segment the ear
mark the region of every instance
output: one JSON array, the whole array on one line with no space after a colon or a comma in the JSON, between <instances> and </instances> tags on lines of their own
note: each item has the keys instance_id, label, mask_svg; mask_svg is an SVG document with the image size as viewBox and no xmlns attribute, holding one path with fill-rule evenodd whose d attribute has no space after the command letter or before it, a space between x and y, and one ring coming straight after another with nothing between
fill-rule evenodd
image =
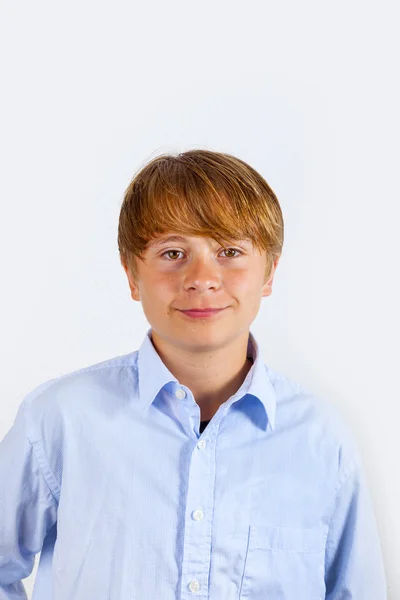
<instances>
[{"instance_id":1,"label":"ear","mask_svg":"<svg viewBox=\"0 0 400 600\"><path fill-rule=\"evenodd\" d=\"M139 287L137 279L127 264L123 259L121 259L121 263L124 269L127 276L132 299L136 301L140 301L140 296Z\"/></svg>"},{"instance_id":2,"label":"ear","mask_svg":"<svg viewBox=\"0 0 400 600\"><path fill-rule=\"evenodd\" d=\"M270 272L267 276L267 277L262 287L262 297L271 295L272 291L272 287L274 275L278 264L280 259L280 255L274 259Z\"/></svg>"}]
</instances>

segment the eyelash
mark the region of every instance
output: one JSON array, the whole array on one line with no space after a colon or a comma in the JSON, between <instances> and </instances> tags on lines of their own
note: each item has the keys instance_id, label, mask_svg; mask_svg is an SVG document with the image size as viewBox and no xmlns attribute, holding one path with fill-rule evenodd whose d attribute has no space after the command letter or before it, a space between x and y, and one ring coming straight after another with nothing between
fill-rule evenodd
<instances>
[{"instance_id":1,"label":"eyelash","mask_svg":"<svg viewBox=\"0 0 400 600\"><path fill-rule=\"evenodd\" d=\"M230 250L232 250L239 253L239 256L229 257L227 257L232 259L236 258L239 258L240 255L243 255L243 252L235 248L226 248L222 250L224 252ZM183 252L175 249L171 249L166 251L161 254L161 257L163 257L167 254L171 252L180 252L182 253ZM167 261L172 262L176 262L176 259L170 259L166 258Z\"/></svg>"}]
</instances>

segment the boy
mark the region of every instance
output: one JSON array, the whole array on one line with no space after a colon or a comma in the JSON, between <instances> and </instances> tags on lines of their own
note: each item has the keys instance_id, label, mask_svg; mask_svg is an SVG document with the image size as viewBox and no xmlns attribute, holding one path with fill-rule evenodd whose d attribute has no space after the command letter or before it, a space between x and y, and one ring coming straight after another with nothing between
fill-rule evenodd
<instances>
[{"instance_id":1,"label":"boy","mask_svg":"<svg viewBox=\"0 0 400 600\"><path fill-rule=\"evenodd\" d=\"M276 196L261 175L244 162L228 154L195 149L181 154L158 156L135 175L126 192L119 219L118 247L133 299L141 302L150 327L139 349L46 382L28 394L0 448L0 600L26 598L21 580L32 571L35 553L42 552L34 590L34 600L168 600L200 598L214 600L382 600L386 598L384 570L372 507L355 443L333 408L263 363L257 340L249 329L258 312L262 297L269 296L283 245L284 230L282 213Z\"/></svg>"}]
</instances>

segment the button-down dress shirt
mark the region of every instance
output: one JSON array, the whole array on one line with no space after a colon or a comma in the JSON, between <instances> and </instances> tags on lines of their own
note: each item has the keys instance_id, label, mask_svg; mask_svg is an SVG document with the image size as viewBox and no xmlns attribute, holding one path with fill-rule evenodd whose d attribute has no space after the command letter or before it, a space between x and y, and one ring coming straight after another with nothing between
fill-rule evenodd
<instances>
[{"instance_id":1,"label":"button-down dress shirt","mask_svg":"<svg viewBox=\"0 0 400 600\"><path fill-rule=\"evenodd\" d=\"M200 410L190 389L178 382L161 360L152 343L150 328L138 350L41 383L22 400L14 423L0 445L0 600L18 600L26 597L22 579L31 574L36 554L41 552L32 600L363 600L385 600L386 590L380 545L371 502L355 441L333 407L264 364L254 334L249 331L248 354L254 362L238 392L222 403L201 435L199 431Z\"/></svg>"}]
</instances>

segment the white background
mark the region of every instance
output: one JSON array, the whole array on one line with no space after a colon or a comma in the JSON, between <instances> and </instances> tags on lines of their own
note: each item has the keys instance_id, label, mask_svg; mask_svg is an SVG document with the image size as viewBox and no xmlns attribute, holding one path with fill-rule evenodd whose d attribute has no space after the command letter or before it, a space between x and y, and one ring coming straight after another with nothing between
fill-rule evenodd
<instances>
[{"instance_id":1,"label":"white background","mask_svg":"<svg viewBox=\"0 0 400 600\"><path fill-rule=\"evenodd\" d=\"M203 2L42 1L2 1L0 22L1 90L1 143L0 220L1 314L0 356L2 365L0 439L11 426L21 400L33 387L50 378L138 348L148 327L139 303L133 302L117 251L117 223L123 193L135 171L156 153L201 147L235 154L257 168L277 193L285 217L286 238L271 297L263 299L260 312L252 327L261 339L265 362L336 404L352 428L365 463L383 546L390 600L400 599L399 432L399 175L399 35L395 1L355 1ZM36 570L24 583L30 595Z\"/></svg>"}]
</instances>

